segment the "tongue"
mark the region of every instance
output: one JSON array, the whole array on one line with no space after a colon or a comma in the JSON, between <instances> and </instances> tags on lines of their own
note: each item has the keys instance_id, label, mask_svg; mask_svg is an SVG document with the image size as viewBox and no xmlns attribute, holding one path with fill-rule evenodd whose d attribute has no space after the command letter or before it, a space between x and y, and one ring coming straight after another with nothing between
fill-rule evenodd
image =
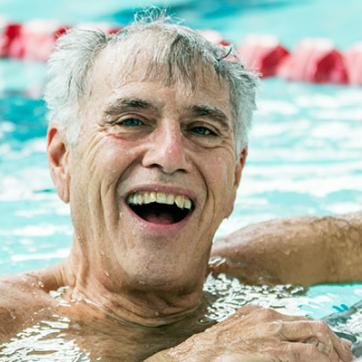
<instances>
[{"instance_id":1,"label":"tongue","mask_svg":"<svg viewBox=\"0 0 362 362\"><path fill-rule=\"evenodd\" d=\"M174 223L174 220L171 214L167 213L150 213L144 217L145 220L151 223L160 224L170 224Z\"/></svg>"}]
</instances>

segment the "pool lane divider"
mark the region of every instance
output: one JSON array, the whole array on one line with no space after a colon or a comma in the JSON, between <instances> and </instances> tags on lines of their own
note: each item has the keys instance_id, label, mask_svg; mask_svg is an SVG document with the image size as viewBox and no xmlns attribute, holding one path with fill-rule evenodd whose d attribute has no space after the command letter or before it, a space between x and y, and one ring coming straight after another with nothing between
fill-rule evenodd
<instances>
[{"instance_id":1,"label":"pool lane divider","mask_svg":"<svg viewBox=\"0 0 362 362\"><path fill-rule=\"evenodd\" d=\"M362 85L362 42L345 51L341 51L335 48L332 42L326 39L310 38L302 40L293 51L286 48L276 37L267 35L251 35L244 38L236 48L237 53L248 69L258 72L262 78L276 76L292 81L301 81L315 83L324 83ZM24 23L9 23L0 19L0 57L7 58L41 61L46 61L54 47L55 41L72 26L64 25L52 21L34 20ZM199 32L207 39L215 43L225 46L231 45L220 33L213 30L203 30ZM101 29L110 34L116 33L122 27L115 27L102 23L96 24L79 24L78 26L85 28L96 28Z\"/></svg>"}]
</instances>

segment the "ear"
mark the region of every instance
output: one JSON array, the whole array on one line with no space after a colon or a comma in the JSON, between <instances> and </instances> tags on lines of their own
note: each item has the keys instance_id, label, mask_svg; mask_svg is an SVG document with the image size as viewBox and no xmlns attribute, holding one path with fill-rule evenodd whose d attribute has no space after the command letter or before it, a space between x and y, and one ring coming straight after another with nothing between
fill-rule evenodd
<instances>
[{"instance_id":1,"label":"ear","mask_svg":"<svg viewBox=\"0 0 362 362\"><path fill-rule=\"evenodd\" d=\"M68 150L66 142L65 143L63 132L60 132L56 126L49 126L47 134L47 147L48 159L51 177L56 189L59 196L65 203L69 203L70 193L70 177L68 167Z\"/></svg>"},{"instance_id":2,"label":"ear","mask_svg":"<svg viewBox=\"0 0 362 362\"><path fill-rule=\"evenodd\" d=\"M237 189L240 183L242 172L244 168L246 161L246 160L248 153L248 149L246 145L242 150L240 154L239 159L237 162L235 169L235 188Z\"/></svg>"}]
</instances>

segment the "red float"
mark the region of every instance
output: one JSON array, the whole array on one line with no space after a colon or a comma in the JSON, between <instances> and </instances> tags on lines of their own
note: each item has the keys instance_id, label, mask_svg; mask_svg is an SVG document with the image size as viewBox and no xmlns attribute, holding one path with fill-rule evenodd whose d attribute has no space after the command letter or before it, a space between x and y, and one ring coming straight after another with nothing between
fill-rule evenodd
<instances>
[{"instance_id":1,"label":"red float","mask_svg":"<svg viewBox=\"0 0 362 362\"><path fill-rule=\"evenodd\" d=\"M2 57L21 58L23 57L23 46L20 39L22 32L22 24L18 23L9 23L4 26L0 42L0 54Z\"/></svg>"},{"instance_id":2,"label":"red float","mask_svg":"<svg viewBox=\"0 0 362 362\"><path fill-rule=\"evenodd\" d=\"M238 49L238 54L248 69L255 71L261 74L262 77L266 77L275 75L279 66L283 60L289 53L287 49L281 45L279 41L275 37L269 36L264 36L254 35L246 38L241 44Z\"/></svg>"},{"instance_id":3,"label":"red float","mask_svg":"<svg viewBox=\"0 0 362 362\"><path fill-rule=\"evenodd\" d=\"M277 75L289 80L307 81L317 83L326 83L362 85L362 43L357 44L343 54L334 48L330 41L322 39L306 39L299 44L295 51L291 53L273 36L252 35L246 38L237 49L239 56L248 68L260 73L262 77ZM53 22L38 20L31 21L24 24L16 23L7 23L0 17L0 57L20 58L45 61L54 47L55 42L69 27L60 25ZM203 30L199 32L210 42L226 46L230 45L219 32L212 30ZM121 28L104 23L79 24L78 27L85 29L100 29L109 34L117 33ZM228 59L232 60L232 55Z\"/></svg>"},{"instance_id":4,"label":"red float","mask_svg":"<svg viewBox=\"0 0 362 362\"><path fill-rule=\"evenodd\" d=\"M32 21L24 24L12 23L5 26L0 42L0 55L6 57L22 59L38 60L45 61L53 49L57 38L66 31L67 27L56 24L57 23L42 21Z\"/></svg>"},{"instance_id":5,"label":"red float","mask_svg":"<svg viewBox=\"0 0 362 362\"><path fill-rule=\"evenodd\" d=\"M22 31L21 38L24 48L24 58L32 60L39 60L46 61L54 47L55 41L59 34L60 33L65 31L65 27L61 27L57 23L45 21L36 20L24 24Z\"/></svg>"},{"instance_id":6,"label":"red float","mask_svg":"<svg viewBox=\"0 0 362 362\"><path fill-rule=\"evenodd\" d=\"M221 45L226 46L230 45L231 43L225 40L222 35L218 32L213 30L200 30L199 32L204 38L213 43Z\"/></svg>"},{"instance_id":7,"label":"red float","mask_svg":"<svg viewBox=\"0 0 362 362\"><path fill-rule=\"evenodd\" d=\"M108 34L112 34L110 35L118 33L121 29L121 27L112 27L108 30Z\"/></svg>"},{"instance_id":8,"label":"red float","mask_svg":"<svg viewBox=\"0 0 362 362\"><path fill-rule=\"evenodd\" d=\"M362 43L360 43L349 49L345 54L345 60L349 81L349 83L353 85L362 85Z\"/></svg>"},{"instance_id":9,"label":"red float","mask_svg":"<svg viewBox=\"0 0 362 362\"><path fill-rule=\"evenodd\" d=\"M55 41L69 29L71 28L68 26L59 26L55 31L53 34L54 39Z\"/></svg>"},{"instance_id":10,"label":"red float","mask_svg":"<svg viewBox=\"0 0 362 362\"><path fill-rule=\"evenodd\" d=\"M344 84L348 83L348 76L343 55L333 47L332 43L327 40L321 39L306 39L300 43L296 50L289 55L278 70L278 75L286 79L311 82L316 83L327 83Z\"/></svg>"}]
</instances>

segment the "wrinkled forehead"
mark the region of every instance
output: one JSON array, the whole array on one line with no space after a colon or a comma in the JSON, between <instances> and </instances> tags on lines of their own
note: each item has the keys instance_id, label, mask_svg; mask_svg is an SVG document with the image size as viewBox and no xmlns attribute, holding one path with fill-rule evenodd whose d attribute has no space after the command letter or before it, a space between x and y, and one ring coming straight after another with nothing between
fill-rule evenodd
<instances>
[{"instance_id":1,"label":"wrinkled forehead","mask_svg":"<svg viewBox=\"0 0 362 362\"><path fill-rule=\"evenodd\" d=\"M225 98L226 92L228 97L228 84L217 73L212 63L206 63L202 57L197 51L192 54L183 51L182 48L176 50L171 48L169 39L158 38L153 34L134 34L129 38L116 42L111 43L99 53L88 76L88 88L90 92L96 91L95 86L99 92L103 86L112 89L121 87L129 83L136 82L157 81L162 83L167 86L171 86L176 85L183 88L183 91L191 94L198 90L205 88L214 90L216 96L221 92Z\"/></svg>"}]
</instances>

